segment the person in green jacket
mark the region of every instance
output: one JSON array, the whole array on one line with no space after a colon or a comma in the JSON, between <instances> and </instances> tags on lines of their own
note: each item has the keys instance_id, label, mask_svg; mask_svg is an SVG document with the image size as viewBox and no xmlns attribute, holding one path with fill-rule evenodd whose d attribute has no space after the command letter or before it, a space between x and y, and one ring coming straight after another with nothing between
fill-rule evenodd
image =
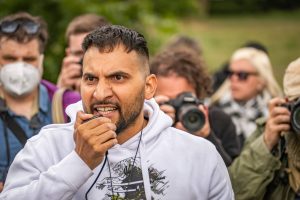
<instances>
[{"instance_id":1,"label":"person in green jacket","mask_svg":"<svg viewBox=\"0 0 300 200\"><path fill-rule=\"evenodd\" d=\"M300 57L287 67L284 77L283 86L286 100L278 97L271 99L268 106L269 112L269 117L265 119L260 118L257 121L258 126L256 130L247 140L241 154L233 163L229 168L229 171L236 200L285 200L295 200L300 199L300 126L296 126L300 121L300 106Z\"/></svg>"}]
</instances>

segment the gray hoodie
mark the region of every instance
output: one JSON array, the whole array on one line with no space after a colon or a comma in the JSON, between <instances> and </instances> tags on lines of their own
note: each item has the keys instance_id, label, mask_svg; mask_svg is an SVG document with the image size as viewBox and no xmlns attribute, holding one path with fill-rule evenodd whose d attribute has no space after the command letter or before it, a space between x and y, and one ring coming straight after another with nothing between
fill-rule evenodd
<instances>
[{"instance_id":1,"label":"gray hoodie","mask_svg":"<svg viewBox=\"0 0 300 200\"><path fill-rule=\"evenodd\" d=\"M139 133L121 145L117 144L109 150L106 158L93 171L84 163L74 150L75 144L73 139L74 123L77 111L82 110L81 101L68 107L67 112L71 119L69 124L54 124L44 127L39 134L29 139L23 150L17 155L10 168L3 191L0 196L1 200L7 199L56 200L72 199L76 200L87 199L91 200L108 199L150 199L189 200L201 199L229 200L234 199L233 192L225 164L213 145L208 141L172 127L172 120L160 110L156 100L152 99L144 102L144 113L149 119L147 126Z\"/></svg>"}]
</instances>

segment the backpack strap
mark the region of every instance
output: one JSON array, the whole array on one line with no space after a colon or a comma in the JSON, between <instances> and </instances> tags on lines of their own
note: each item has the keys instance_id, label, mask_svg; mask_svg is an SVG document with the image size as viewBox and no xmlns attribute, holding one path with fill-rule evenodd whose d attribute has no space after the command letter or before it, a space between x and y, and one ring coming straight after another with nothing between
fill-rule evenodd
<instances>
[{"instance_id":1,"label":"backpack strap","mask_svg":"<svg viewBox=\"0 0 300 200\"><path fill-rule=\"evenodd\" d=\"M64 114L63 102L63 98L64 92L68 89L66 88L58 88L60 89L56 90L53 96L52 101L52 117L53 123L65 123Z\"/></svg>"},{"instance_id":2,"label":"backpack strap","mask_svg":"<svg viewBox=\"0 0 300 200\"><path fill-rule=\"evenodd\" d=\"M284 137L281 137L280 141L279 142L279 152L281 164L279 170L275 171L274 177L272 181L267 187L266 194L265 192L264 199L270 199L271 197L271 195L278 186L278 185L282 184L283 185L289 185L288 173L287 173L286 169L288 166L288 156L286 152L286 142Z\"/></svg>"},{"instance_id":3,"label":"backpack strap","mask_svg":"<svg viewBox=\"0 0 300 200\"><path fill-rule=\"evenodd\" d=\"M15 119L8 114L9 113L4 111L0 113L0 116L3 121L3 122L12 132L23 146L25 145L28 138L24 131L20 126L15 120Z\"/></svg>"}]
</instances>

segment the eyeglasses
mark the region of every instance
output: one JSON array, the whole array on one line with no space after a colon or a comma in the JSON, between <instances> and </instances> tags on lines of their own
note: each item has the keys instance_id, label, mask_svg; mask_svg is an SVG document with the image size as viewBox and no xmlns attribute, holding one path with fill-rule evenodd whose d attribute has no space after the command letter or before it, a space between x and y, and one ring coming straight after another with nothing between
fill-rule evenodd
<instances>
[{"instance_id":1,"label":"eyeglasses","mask_svg":"<svg viewBox=\"0 0 300 200\"><path fill-rule=\"evenodd\" d=\"M40 25L37 23L33 21L27 20L28 21L20 20L15 20L13 21L4 21L0 23L0 28L1 32L6 33L13 33L15 32L21 27L25 30L27 34L35 34L38 32Z\"/></svg>"},{"instance_id":2,"label":"eyeglasses","mask_svg":"<svg viewBox=\"0 0 300 200\"><path fill-rule=\"evenodd\" d=\"M256 76L259 74L256 72L251 72L241 71L237 71L235 72L231 70L227 70L226 73L227 77L230 78L234 75L236 75L238 79L238 80L242 81L246 81L247 80L249 76L254 75L252 76Z\"/></svg>"}]
</instances>

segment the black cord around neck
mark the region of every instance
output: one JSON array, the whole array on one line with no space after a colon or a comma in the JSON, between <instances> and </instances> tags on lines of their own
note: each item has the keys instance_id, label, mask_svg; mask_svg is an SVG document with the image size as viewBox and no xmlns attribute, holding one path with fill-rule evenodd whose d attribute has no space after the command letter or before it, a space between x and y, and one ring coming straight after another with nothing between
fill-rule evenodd
<instances>
[{"instance_id":1,"label":"black cord around neck","mask_svg":"<svg viewBox=\"0 0 300 200\"><path fill-rule=\"evenodd\" d=\"M138 151L140 146L141 140L142 139L143 127L140 134L140 136L138 144L132 164L129 164L128 169L129 171L130 169L130 173L128 177L129 182L131 181L131 177L132 175L133 169L137 156ZM112 196L113 198L114 194L112 183L112 179L109 161L109 159L107 159L109 168L110 177L111 183L112 192ZM131 170L130 168L131 166Z\"/></svg>"},{"instance_id":2,"label":"black cord around neck","mask_svg":"<svg viewBox=\"0 0 300 200\"><path fill-rule=\"evenodd\" d=\"M112 178L110 164L109 160L107 158L108 162L108 166L110 178L111 194L112 192L111 196L112 194L112 198L114 196L114 192L112 182Z\"/></svg>"},{"instance_id":3,"label":"black cord around neck","mask_svg":"<svg viewBox=\"0 0 300 200\"><path fill-rule=\"evenodd\" d=\"M141 141L143 130L142 128L141 132L138 144L136 152L134 158L133 162L131 166L131 170L130 168L130 164L128 168L129 169L130 169L129 179L128 179L130 182L131 178L133 169L136 159L139 148Z\"/></svg>"},{"instance_id":4,"label":"black cord around neck","mask_svg":"<svg viewBox=\"0 0 300 200\"><path fill-rule=\"evenodd\" d=\"M105 159L101 169L98 174L93 183L87 191L85 195L85 199L88 200L88 194L97 181L103 170L107 160L108 156L108 150L105 155Z\"/></svg>"},{"instance_id":5,"label":"black cord around neck","mask_svg":"<svg viewBox=\"0 0 300 200\"><path fill-rule=\"evenodd\" d=\"M97 181L103 170L106 163L106 162L108 163L110 178L110 184L112 192L112 199L114 195L114 194L112 182L112 176L110 167L110 163L108 157L108 150L105 155L105 160L103 165L101 169L98 174L93 183L88 190L85 195L85 199L88 200L88 194ZM131 178L133 169L135 161L136 161L137 154L139 149L142 137L143 131L143 125L141 131L139 140L132 165L129 164L128 169L130 169L129 179L128 179L130 182ZM131 165L131 170L130 168Z\"/></svg>"}]
</instances>

